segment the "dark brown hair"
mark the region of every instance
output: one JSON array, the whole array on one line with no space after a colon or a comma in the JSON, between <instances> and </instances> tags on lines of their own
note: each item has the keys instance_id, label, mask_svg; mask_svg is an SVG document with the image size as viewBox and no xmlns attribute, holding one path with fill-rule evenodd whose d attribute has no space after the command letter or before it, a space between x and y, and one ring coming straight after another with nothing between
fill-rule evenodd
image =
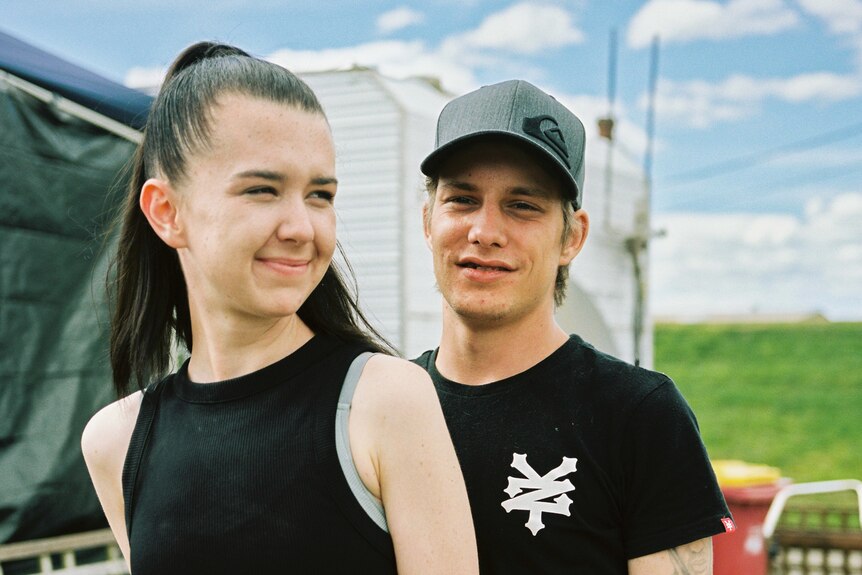
<instances>
[{"instance_id":1,"label":"dark brown hair","mask_svg":"<svg viewBox=\"0 0 862 575\"><path fill-rule=\"evenodd\" d=\"M158 176L178 183L185 178L189 155L208 147L212 107L220 95L227 93L246 95L290 106L325 117L320 103L308 85L285 68L253 57L236 47L201 41L187 48L174 61L150 110L142 140L132 160L129 188L117 222L120 227L117 250L109 280L109 291L113 306L110 350L114 385L119 396L144 387L153 379L164 374L170 366L173 347L180 343L191 353L193 345L191 323L186 285L176 251L164 243L153 231L138 205L141 188L148 178ZM349 287L335 263L331 262L323 278L296 313L315 332L364 343L376 350L391 353L393 349L368 322L359 309L355 291Z\"/></svg>"}]
</instances>

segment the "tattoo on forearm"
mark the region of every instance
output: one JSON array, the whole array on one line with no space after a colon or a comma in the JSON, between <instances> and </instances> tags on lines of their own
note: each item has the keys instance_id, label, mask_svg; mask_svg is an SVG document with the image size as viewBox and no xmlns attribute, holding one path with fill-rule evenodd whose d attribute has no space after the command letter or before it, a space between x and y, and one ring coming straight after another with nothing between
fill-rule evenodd
<instances>
[{"instance_id":1,"label":"tattoo on forearm","mask_svg":"<svg viewBox=\"0 0 862 575\"><path fill-rule=\"evenodd\" d=\"M670 549L669 552L674 569L674 575L710 575L712 572L712 547L709 540L705 541L700 541L683 547Z\"/></svg>"}]
</instances>

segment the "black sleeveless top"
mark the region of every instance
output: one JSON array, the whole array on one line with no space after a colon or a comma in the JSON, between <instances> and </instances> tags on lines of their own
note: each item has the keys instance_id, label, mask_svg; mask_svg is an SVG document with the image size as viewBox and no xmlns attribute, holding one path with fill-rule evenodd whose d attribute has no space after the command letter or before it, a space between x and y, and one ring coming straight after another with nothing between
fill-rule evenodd
<instances>
[{"instance_id":1,"label":"black sleeveless top","mask_svg":"<svg viewBox=\"0 0 862 575\"><path fill-rule=\"evenodd\" d=\"M252 374L221 382L198 384L188 381L186 364L177 373L148 388L132 438L123 473L127 526L130 540L132 572L136 575L271 573L396 573L391 537L368 516L352 494L339 463L335 445L335 418L339 391L350 363L364 348L318 335L291 355Z\"/></svg>"}]
</instances>

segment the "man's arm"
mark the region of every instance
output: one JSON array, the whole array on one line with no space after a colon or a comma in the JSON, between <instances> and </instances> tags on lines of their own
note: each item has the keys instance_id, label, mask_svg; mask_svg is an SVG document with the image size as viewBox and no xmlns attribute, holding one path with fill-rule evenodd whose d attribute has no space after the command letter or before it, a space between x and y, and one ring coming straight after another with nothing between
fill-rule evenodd
<instances>
[{"instance_id":1,"label":"man's arm","mask_svg":"<svg viewBox=\"0 0 862 575\"><path fill-rule=\"evenodd\" d=\"M713 575L713 558L711 538L705 538L681 546L629 560L628 565L630 575Z\"/></svg>"}]
</instances>

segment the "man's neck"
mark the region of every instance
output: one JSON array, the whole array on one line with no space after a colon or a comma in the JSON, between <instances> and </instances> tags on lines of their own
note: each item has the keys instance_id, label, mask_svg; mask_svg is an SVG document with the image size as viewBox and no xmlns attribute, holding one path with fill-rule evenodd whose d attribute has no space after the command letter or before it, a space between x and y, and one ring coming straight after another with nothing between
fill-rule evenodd
<instances>
[{"instance_id":1,"label":"man's neck","mask_svg":"<svg viewBox=\"0 0 862 575\"><path fill-rule=\"evenodd\" d=\"M443 327L441 341L436 360L436 369L447 379L466 385L480 385L501 380L525 371L543 360L567 341L568 336L556 322L552 313L539 318L527 318L522 321L507 323L482 323L472 322L458 316L450 309L445 309L443 316Z\"/></svg>"}]
</instances>

